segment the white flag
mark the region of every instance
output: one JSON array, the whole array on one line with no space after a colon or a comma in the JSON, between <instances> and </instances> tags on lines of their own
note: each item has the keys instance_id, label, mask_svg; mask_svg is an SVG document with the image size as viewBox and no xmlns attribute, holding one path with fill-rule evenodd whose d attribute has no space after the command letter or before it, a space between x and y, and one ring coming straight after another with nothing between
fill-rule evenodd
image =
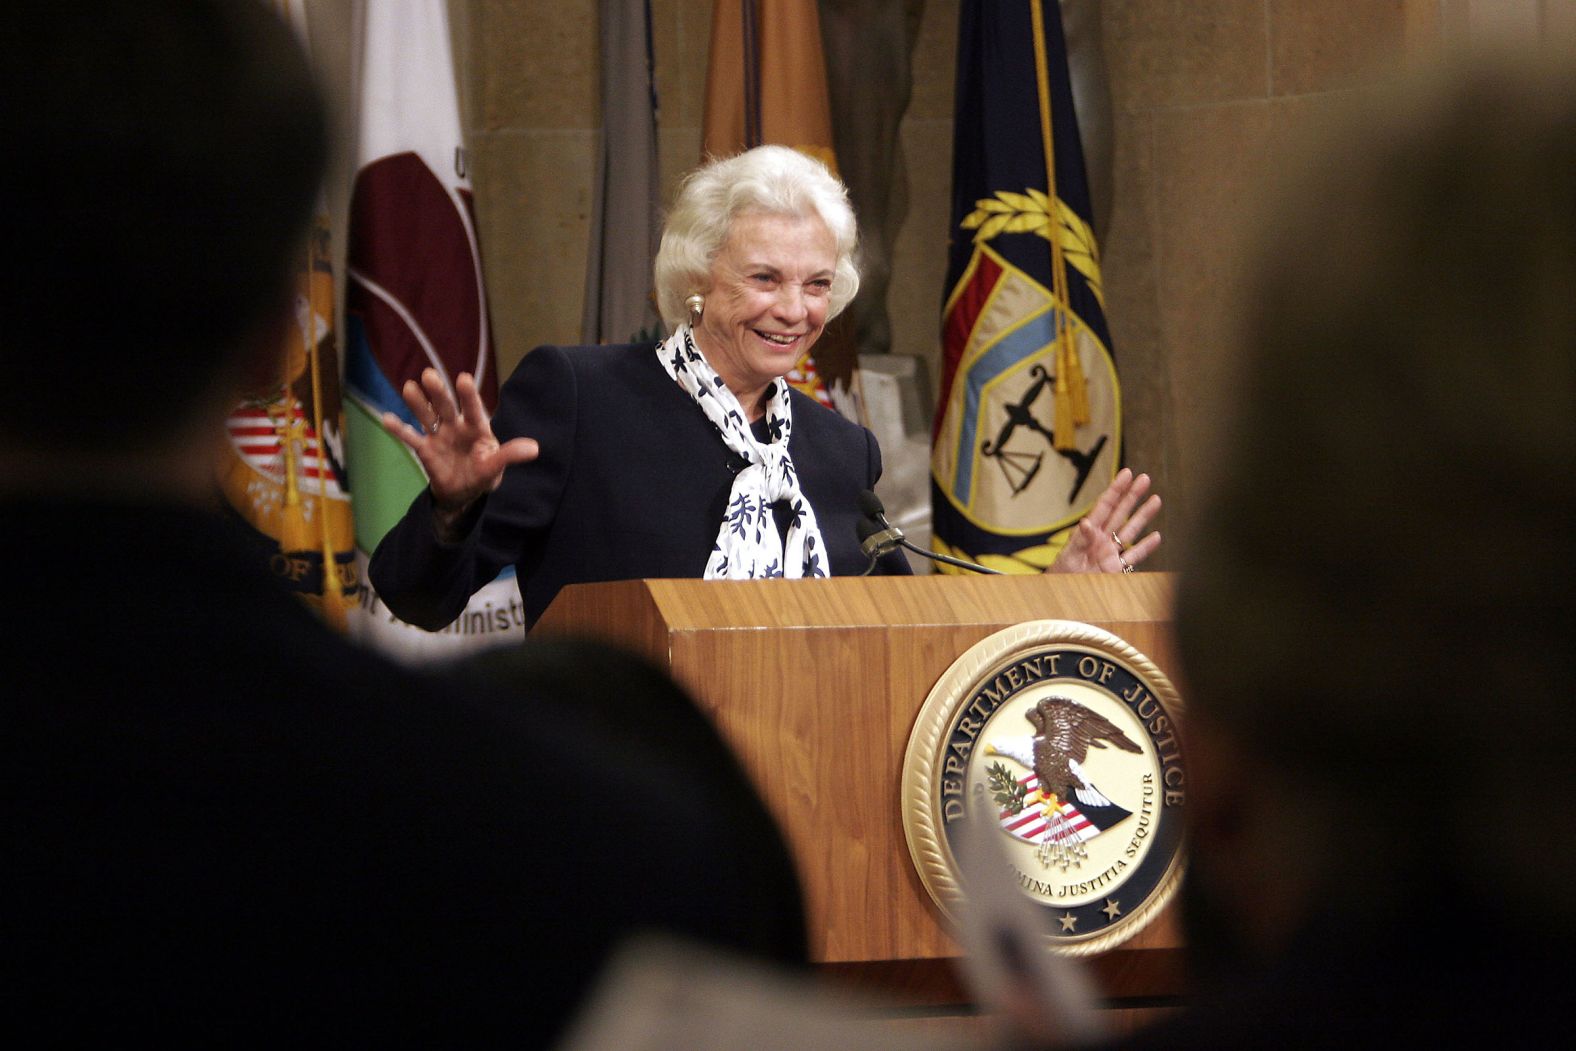
<instances>
[{"instance_id":1,"label":"white flag","mask_svg":"<svg viewBox=\"0 0 1576 1051\"><path fill-rule=\"evenodd\" d=\"M472 372L489 411L497 407L497 375L459 109L444 0L363 0L356 13L357 172L350 202L345 321L348 453L354 486L358 556L363 570L372 550L427 484L415 455L379 425L382 412L393 412L419 428L399 394L404 383L432 366L450 383L462 372ZM370 587L364 588L357 636L406 661L448 657L517 641L523 633L523 614L512 568L474 595L467 610L443 632L429 633L395 620Z\"/></svg>"}]
</instances>

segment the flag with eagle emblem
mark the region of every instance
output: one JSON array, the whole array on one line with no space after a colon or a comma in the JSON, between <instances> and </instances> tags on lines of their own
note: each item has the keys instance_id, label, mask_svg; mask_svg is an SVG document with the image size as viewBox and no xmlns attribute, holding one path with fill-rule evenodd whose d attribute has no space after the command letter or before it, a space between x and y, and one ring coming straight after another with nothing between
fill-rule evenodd
<instances>
[{"instance_id":1,"label":"flag with eagle emblem","mask_svg":"<svg viewBox=\"0 0 1576 1051\"><path fill-rule=\"evenodd\" d=\"M1079 520L1117 471L1121 438L1118 381L1104 314L1098 250L1057 2L984 0L961 6L957 71L952 218L943 325L942 381L932 449L933 549L1008 572L1038 572L1052 562Z\"/></svg>"},{"instance_id":2,"label":"flag with eagle emblem","mask_svg":"<svg viewBox=\"0 0 1576 1051\"><path fill-rule=\"evenodd\" d=\"M320 192L309 236L298 257L292 318L278 355L244 380L242 396L226 418L227 442L220 455L217 480L230 509L245 524L259 554L276 578L338 630L345 631L359 592L348 477L343 450L344 427L334 323L334 281L327 200ZM274 9L294 28L305 50L311 47L302 0L275 0Z\"/></svg>"}]
</instances>

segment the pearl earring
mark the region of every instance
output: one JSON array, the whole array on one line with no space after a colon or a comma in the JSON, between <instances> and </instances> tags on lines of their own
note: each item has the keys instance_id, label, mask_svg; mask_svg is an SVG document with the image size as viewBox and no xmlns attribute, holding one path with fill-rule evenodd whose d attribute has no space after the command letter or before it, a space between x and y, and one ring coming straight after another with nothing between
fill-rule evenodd
<instances>
[{"instance_id":1,"label":"pearl earring","mask_svg":"<svg viewBox=\"0 0 1576 1051\"><path fill-rule=\"evenodd\" d=\"M704 298L699 294L694 294L685 299L685 304L688 310L691 325L697 324L700 320L702 316L704 308Z\"/></svg>"}]
</instances>

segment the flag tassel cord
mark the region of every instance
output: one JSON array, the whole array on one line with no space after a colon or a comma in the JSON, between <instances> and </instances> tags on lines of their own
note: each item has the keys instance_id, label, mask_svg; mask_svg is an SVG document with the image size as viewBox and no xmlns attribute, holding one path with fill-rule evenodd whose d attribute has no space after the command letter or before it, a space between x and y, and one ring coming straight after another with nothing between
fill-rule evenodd
<instances>
[{"instance_id":1,"label":"flag tassel cord","mask_svg":"<svg viewBox=\"0 0 1576 1051\"><path fill-rule=\"evenodd\" d=\"M347 626L347 611L331 534L327 487L329 471L325 467L327 449L323 426L323 402L320 367L320 348L316 330L316 319L318 315L318 292L313 277L316 271L316 239L308 247L307 274L308 324L306 335L306 365L310 369L313 406L313 428L317 437L319 466L317 492L318 518L322 557L322 594L324 615L333 625L342 630Z\"/></svg>"},{"instance_id":2,"label":"flag tassel cord","mask_svg":"<svg viewBox=\"0 0 1576 1051\"><path fill-rule=\"evenodd\" d=\"M301 493L300 480L304 422L297 422L295 410L296 401L292 388L287 354L282 375L281 419L275 426L279 435L284 481L283 504L281 510L279 543L281 551L301 551L312 547L311 529L306 522Z\"/></svg>"},{"instance_id":3,"label":"flag tassel cord","mask_svg":"<svg viewBox=\"0 0 1576 1051\"><path fill-rule=\"evenodd\" d=\"M1086 384L1068 319L1069 301L1065 262L1060 239L1059 198L1057 192L1045 34L1043 0L1034 0L1031 6L1041 129L1051 218L1049 236L1055 307L1055 368L1053 445L1059 452L1076 449L1075 426L1088 423L1090 416Z\"/></svg>"}]
</instances>

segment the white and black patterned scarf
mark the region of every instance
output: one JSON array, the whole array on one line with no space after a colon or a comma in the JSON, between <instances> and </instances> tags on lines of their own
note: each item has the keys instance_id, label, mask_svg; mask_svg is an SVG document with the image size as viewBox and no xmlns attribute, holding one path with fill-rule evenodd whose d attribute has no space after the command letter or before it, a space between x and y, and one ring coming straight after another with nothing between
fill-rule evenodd
<instances>
[{"instance_id":1,"label":"white and black patterned scarf","mask_svg":"<svg viewBox=\"0 0 1576 1051\"><path fill-rule=\"evenodd\" d=\"M793 418L786 380L775 381L765 414L769 443L757 442L739 401L695 346L690 326L685 324L655 350L664 368L693 399L721 435L728 449L749 462L735 477L725 515L704 573L704 579L726 579L826 577L829 573L824 544L813 510L801 490L788 448ZM771 506L785 500L792 514L785 541L779 534Z\"/></svg>"}]
</instances>

